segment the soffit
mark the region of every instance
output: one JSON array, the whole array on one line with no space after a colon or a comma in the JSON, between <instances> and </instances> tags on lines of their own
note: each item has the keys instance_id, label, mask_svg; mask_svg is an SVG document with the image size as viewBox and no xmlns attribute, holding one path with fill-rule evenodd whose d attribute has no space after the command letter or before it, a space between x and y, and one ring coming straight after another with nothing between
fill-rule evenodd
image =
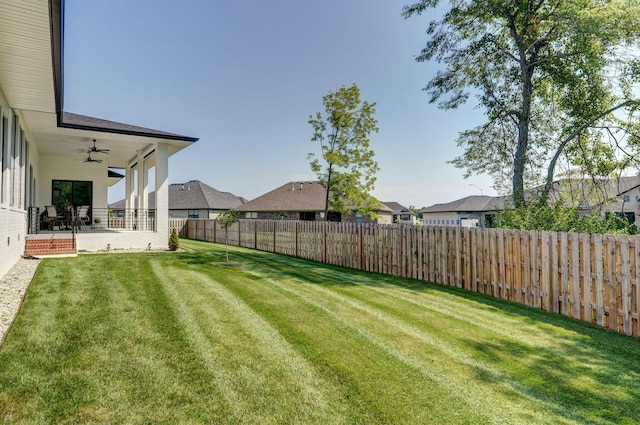
<instances>
[{"instance_id":1,"label":"soffit","mask_svg":"<svg viewBox=\"0 0 640 425\"><path fill-rule=\"evenodd\" d=\"M168 147L168 153L171 155L190 145L190 142L123 134L112 133L90 130L72 129L57 126L56 114L30 111L21 111L20 115L28 124L26 136L29 141L37 146L38 153L43 156L61 156L81 161L88 157L87 151L93 144L92 140L96 139L96 147L103 149L109 149L110 153L92 153L92 159L100 159L110 167L121 168L127 168L130 162L136 160L137 151L147 154L155 148L156 143L166 143Z\"/></svg>"},{"instance_id":2,"label":"soffit","mask_svg":"<svg viewBox=\"0 0 640 425\"><path fill-rule=\"evenodd\" d=\"M51 36L48 0L0 0L0 85L10 106L15 109L28 110L55 113L55 100L51 46Z\"/></svg>"}]
</instances>

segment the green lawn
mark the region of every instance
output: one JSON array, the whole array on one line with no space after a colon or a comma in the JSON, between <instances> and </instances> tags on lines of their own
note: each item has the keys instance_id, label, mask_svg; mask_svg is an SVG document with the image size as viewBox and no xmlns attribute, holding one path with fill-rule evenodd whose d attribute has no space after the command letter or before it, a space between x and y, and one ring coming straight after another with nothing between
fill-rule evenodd
<instances>
[{"instance_id":1,"label":"green lawn","mask_svg":"<svg viewBox=\"0 0 640 425\"><path fill-rule=\"evenodd\" d=\"M42 260L21 312L0 351L0 423L99 423L346 424L405 423L428 424L531 424L640 423L640 340L550 314L461 291L410 280L348 270L250 250L230 248L231 266L226 266L224 246L183 240L184 254L154 253L86 255L77 258Z\"/></svg>"}]
</instances>

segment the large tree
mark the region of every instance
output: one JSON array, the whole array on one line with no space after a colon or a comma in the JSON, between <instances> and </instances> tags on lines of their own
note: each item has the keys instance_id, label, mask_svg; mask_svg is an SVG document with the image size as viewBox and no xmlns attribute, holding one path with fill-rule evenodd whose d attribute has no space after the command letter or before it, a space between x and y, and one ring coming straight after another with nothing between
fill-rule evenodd
<instances>
[{"instance_id":1,"label":"large tree","mask_svg":"<svg viewBox=\"0 0 640 425\"><path fill-rule=\"evenodd\" d=\"M376 104L361 100L359 87L354 83L350 88L344 86L323 96L324 115L320 112L310 116L308 121L313 129L312 141L320 143L321 156L310 153L311 167L326 190L324 212L325 220L328 216L329 207L338 212L349 213L353 210L374 218L381 205L370 193L373 191L376 179L376 172L380 169L374 158L374 152L370 147L369 134L378 131L377 122L374 116Z\"/></svg>"},{"instance_id":2,"label":"large tree","mask_svg":"<svg viewBox=\"0 0 640 425\"><path fill-rule=\"evenodd\" d=\"M484 109L487 120L484 124L461 133L457 141L465 152L451 163L466 170L466 174L489 173L497 185L509 182L515 205L525 204L525 189L546 179L545 192L549 191L559 157L563 156L570 166L584 166L584 151L611 159L611 144L607 144L604 128L612 135L632 129L638 103L633 97L638 75L637 43L640 32L640 6L637 0L453 0L440 19L430 22L427 31L429 38L417 61L435 60L446 65L425 87L431 101L446 109L456 108L467 100L471 91L477 95L478 105ZM402 9L405 19L440 5L440 0L423 0ZM634 144L633 136L627 142Z\"/></svg>"}]
</instances>

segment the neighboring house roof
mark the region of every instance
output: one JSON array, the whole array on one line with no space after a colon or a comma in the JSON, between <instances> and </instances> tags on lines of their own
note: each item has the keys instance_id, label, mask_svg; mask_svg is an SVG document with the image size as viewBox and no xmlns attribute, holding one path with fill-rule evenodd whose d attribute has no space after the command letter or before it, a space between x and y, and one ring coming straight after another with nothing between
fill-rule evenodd
<instances>
[{"instance_id":1,"label":"neighboring house roof","mask_svg":"<svg viewBox=\"0 0 640 425\"><path fill-rule=\"evenodd\" d=\"M383 201L382 203L386 206L392 210L393 214L403 214L416 215L413 211L408 208L403 206L397 202L392 202L394 201L389 202Z\"/></svg>"},{"instance_id":2,"label":"neighboring house roof","mask_svg":"<svg viewBox=\"0 0 640 425\"><path fill-rule=\"evenodd\" d=\"M289 182L246 203L235 209L238 211L249 212L266 211L270 212L287 211L324 211L326 190L318 181L306 181L304 182Z\"/></svg>"},{"instance_id":3,"label":"neighboring house roof","mask_svg":"<svg viewBox=\"0 0 640 425\"><path fill-rule=\"evenodd\" d=\"M306 181L302 182L290 182L283 185L236 208L237 211L246 212L265 212L316 211L323 211L325 206L326 190L318 181ZM391 211L388 207L384 206L380 211L390 213Z\"/></svg>"},{"instance_id":4,"label":"neighboring house roof","mask_svg":"<svg viewBox=\"0 0 640 425\"><path fill-rule=\"evenodd\" d=\"M201 209L214 210L226 210L233 209L246 202L245 198L239 197L228 192L222 192L198 180L194 180L184 183L170 184L168 193L169 199L169 210L176 210ZM109 208L116 209L125 209L125 200L121 200L109 205ZM155 209L155 191L149 194L149 209Z\"/></svg>"},{"instance_id":5,"label":"neighboring house roof","mask_svg":"<svg viewBox=\"0 0 640 425\"><path fill-rule=\"evenodd\" d=\"M503 196L494 197L493 196L469 196L447 203L436 204L423 209L421 213L461 212L476 212L493 211L503 209L508 198Z\"/></svg>"}]
</instances>

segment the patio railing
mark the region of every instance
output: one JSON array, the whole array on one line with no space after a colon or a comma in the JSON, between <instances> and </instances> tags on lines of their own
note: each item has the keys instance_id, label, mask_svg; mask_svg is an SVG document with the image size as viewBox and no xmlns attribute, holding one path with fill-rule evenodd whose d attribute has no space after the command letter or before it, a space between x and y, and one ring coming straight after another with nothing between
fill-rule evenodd
<instances>
[{"instance_id":1,"label":"patio railing","mask_svg":"<svg viewBox=\"0 0 640 425\"><path fill-rule=\"evenodd\" d=\"M60 231L111 230L150 231L155 231L155 209L123 209L91 208L87 217L78 217L75 211L69 213L65 223L62 225L51 226L43 221L42 210L37 207L29 207L28 212L28 232L31 234L46 230Z\"/></svg>"},{"instance_id":2,"label":"patio railing","mask_svg":"<svg viewBox=\"0 0 640 425\"><path fill-rule=\"evenodd\" d=\"M150 231L155 231L155 209L120 209L116 210L112 209L93 209L91 213L92 227L94 229L127 230Z\"/></svg>"}]
</instances>

